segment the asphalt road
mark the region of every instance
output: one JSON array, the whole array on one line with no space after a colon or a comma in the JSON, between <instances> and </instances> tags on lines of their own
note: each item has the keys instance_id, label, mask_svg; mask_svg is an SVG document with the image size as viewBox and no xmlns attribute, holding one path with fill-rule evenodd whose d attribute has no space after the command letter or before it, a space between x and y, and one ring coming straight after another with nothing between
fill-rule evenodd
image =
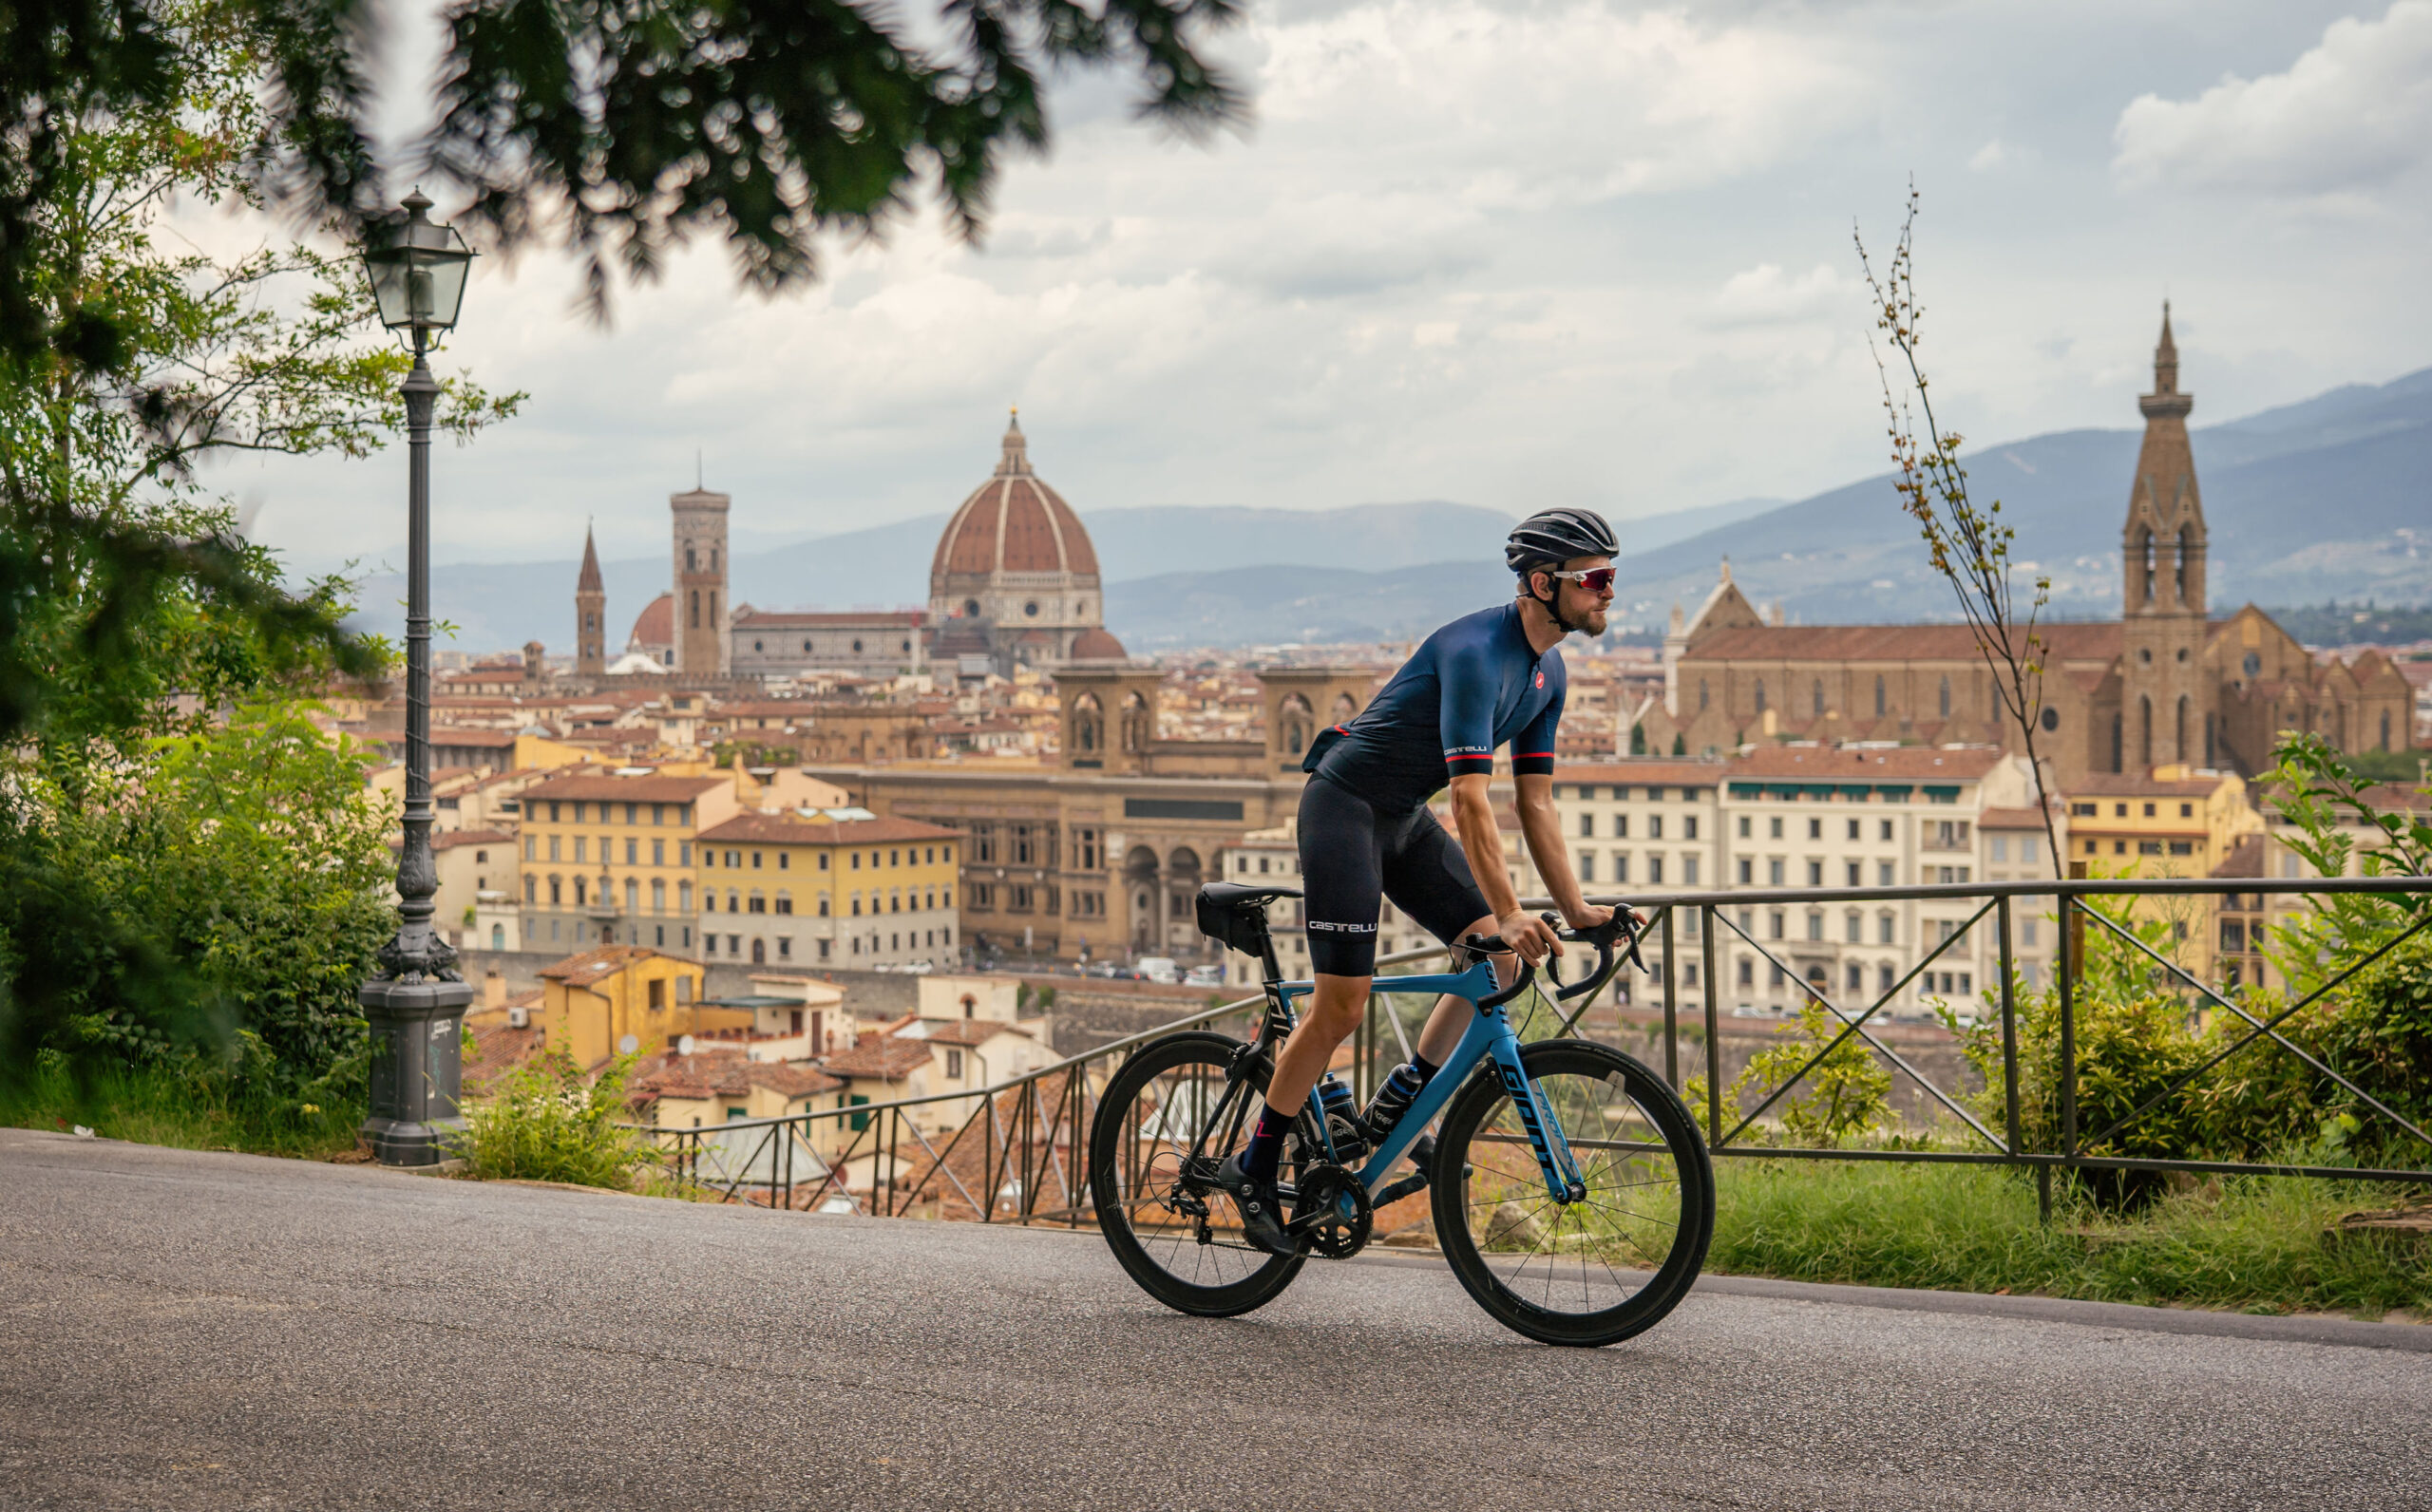
<instances>
[{"instance_id":1,"label":"asphalt road","mask_svg":"<svg viewBox=\"0 0 2432 1512\"><path fill-rule=\"evenodd\" d=\"M10 1508L348 1508L1264 1507L2426 1507L2432 1330L1716 1281L1648 1336L1599 1352L1544 1349L1506 1332L1474 1309L1440 1266L1410 1256L1311 1265L1285 1296L1249 1318L1215 1323L1168 1314L1132 1288L1092 1236L771 1213L0 1131L0 1274L6 1274L6 1349L0 1349L0 1506Z\"/></svg>"}]
</instances>

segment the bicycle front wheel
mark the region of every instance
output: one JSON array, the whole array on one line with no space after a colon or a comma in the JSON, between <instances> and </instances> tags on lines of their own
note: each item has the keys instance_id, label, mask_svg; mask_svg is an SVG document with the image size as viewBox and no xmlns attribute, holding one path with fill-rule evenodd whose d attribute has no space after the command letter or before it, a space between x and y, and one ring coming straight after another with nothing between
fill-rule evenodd
<instances>
[{"instance_id":1,"label":"bicycle front wheel","mask_svg":"<svg viewBox=\"0 0 2432 1512\"><path fill-rule=\"evenodd\" d=\"M1204 1316L1235 1316L1263 1305L1283 1290L1302 1267L1305 1257L1273 1257L1246 1242L1230 1198L1192 1177L1187 1166L1195 1162L1203 1178L1245 1140L1256 1120L1265 1077L1257 1072L1240 1084L1228 1084L1226 1073L1240 1042L1213 1032L1184 1032L1146 1045L1130 1059L1106 1088L1092 1129L1091 1156L1092 1194L1101 1231L1119 1263L1151 1296L1178 1312Z\"/></svg>"},{"instance_id":2,"label":"bicycle front wheel","mask_svg":"<svg viewBox=\"0 0 2432 1512\"><path fill-rule=\"evenodd\" d=\"M1520 1057L1547 1116L1569 1145L1586 1186L1584 1200L1559 1203L1550 1197L1523 1118L1490 1066L1456 1095L1447 1113L1434 1163L1434 1215L1440 1245L1463 1286L1492 1316L1529 1337L1554 1345L1601 1346L1630 1337L1661 1321L1686 1294L1701 1266L1712 1233L1716 1201L1710 1162L1694 1121L1676 1094L1648 1068L1619 1051L1588 1041L1563 1039L1527 1045Z\"/></svg>"}]
</instances>

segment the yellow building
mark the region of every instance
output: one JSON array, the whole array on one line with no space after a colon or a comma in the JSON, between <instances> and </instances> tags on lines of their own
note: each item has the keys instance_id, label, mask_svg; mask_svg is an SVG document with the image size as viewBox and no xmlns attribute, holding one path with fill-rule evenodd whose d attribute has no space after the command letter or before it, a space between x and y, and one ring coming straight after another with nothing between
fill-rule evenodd
<instances>
[{"instance_id":1,"label":"yellow building","mask_svg":"<svg viewBox=\"0 0 2432 1512\"><path fill-rule=\"evenodd\" d=\"M726 821L738 807L734 775L696 767L694 775L674 775L662 768L625 774L596 769L558 776L525 790L521 805L522 936L526 949L613 943L688 951L694 948L694 839L700 829Z\"/></svg>"},{"instance_id":2,"label":"yellow building","mask_svg":"<svg viewBox=\"0 0 2432 1512\"><path fill-rule=\"evenodd\" d=\"M2234 854L2241 840L2261 831L2263 821L2251 805L2245 782L2234 774L2168 763L2142 774L2089 774L2068 792L2068 844L2072 861L2084 863L2084 875L2149 879L2210 877ZM2169 919L2178 949L2176 962L2202 980L2212 981L2217 939L2217 898L2146 898L2135 910L2140 917Z\"/></svg>"},{"instance_id":3,"label":"yellow building","mask_svg":"<svg viewBox=\"0 0 2432 1512\"><path fill-rule=\"evenodd\" d=\"M871 817L863 809L737 814L701 832L697 842L702 958L757 965L836 966L857 969L922 962L942 967L955 961L959 852L964 837L955 830L915 821Z\"/></svg>"},{"instance_id":4,"label":"yellow building","mask_svg":"<svg viewBox=\"0 0 2432 1512\"><path fill-rule=\"evenodd\" d=\"M656 1054L682 1035L750 1027L753 1014L748 1010L709 1007L701 1004L702 970L698 965L643 947L608 945L573 955L543 969L540 1021L549 1051L568 1053L579 1067L594 1067L619 1053Z\"/></svg>"}]
</instances>

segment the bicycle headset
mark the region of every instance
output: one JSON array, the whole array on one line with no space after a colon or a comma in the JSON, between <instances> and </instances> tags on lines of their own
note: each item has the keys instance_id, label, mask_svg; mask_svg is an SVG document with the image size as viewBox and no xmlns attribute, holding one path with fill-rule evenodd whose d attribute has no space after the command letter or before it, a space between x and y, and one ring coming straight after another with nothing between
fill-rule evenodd
<instances>
[{"instance_id":1,"label":"bicycle headset","mask_svg":"<svg viewBox=\"0 0 2432 1512\"><path fill-rule=\"evenodd\" d=\"M1619 544L1607 521L1594 511L1567 507L1544 510L1524 520L1507 538L1506 563L1520 578L1528 595L1544 606L1558 626L1568 633L1584 633L1585 627L1568 621L1559 607L1559 582L1549 597L1539 597L1528 578L1533 571L1549 567L1558 569L1564 561L1586 557L1617 557Z\"/></svg>"}]
</instances>

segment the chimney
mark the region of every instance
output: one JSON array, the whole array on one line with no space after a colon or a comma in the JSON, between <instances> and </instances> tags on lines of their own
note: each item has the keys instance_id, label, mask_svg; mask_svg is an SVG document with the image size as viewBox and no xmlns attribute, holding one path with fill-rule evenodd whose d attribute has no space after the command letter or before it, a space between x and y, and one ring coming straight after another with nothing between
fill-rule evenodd
<instances>
[{"instance_id":1,"label":"chimney","mask_svg":"<svg viewBox=\"0 0 2432 1512\"><path fill-rule=\"evenodd\" d=\"M505 982L500 970L494 967L485 972L483 986L483 1002L484 1009L494 1010L505 1006L507 994Z\"/></svg>"}]
</instances>

